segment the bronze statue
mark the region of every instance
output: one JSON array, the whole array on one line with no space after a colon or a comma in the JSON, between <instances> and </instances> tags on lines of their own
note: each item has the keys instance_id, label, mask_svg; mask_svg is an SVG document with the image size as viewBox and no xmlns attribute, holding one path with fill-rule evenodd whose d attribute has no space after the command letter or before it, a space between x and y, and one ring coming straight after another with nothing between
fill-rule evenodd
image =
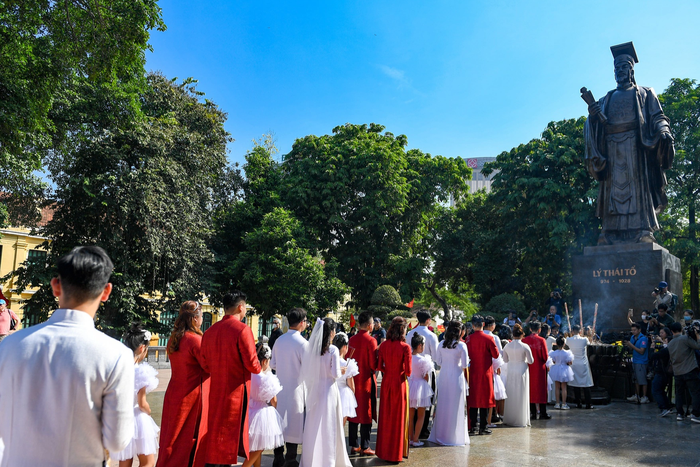
<instances>
[{"instance_id":1,"label":"bronze statue","mask_svg":"<svg viewBox=\"0 0 700 467\"><path fill-rule=\"evenodd\" d=\"M653 89L637 85L634 76L634 66L638 61L632 41L612 47L617 87L597 102L586 88L581 89L583 99L588 103L589 117L584 126L586 146L585 158L588 171L599 183L599 194L597 202L597 215L602 221L602 231L597 244L604 245L619 243L654 242L653 232L659 229L657 216L667 205L665 171L672 166L675 150L668 120Z\"/></svg>"}]
</instances>

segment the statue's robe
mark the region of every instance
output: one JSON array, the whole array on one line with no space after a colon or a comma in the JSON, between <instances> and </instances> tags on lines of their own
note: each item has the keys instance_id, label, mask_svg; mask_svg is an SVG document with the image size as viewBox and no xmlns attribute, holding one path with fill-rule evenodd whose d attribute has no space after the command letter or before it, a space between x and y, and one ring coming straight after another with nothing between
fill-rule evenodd
<instances>
[{"instance_id":1,"label":"statue's robe","mask_svg":"<svg viewBox=\"0 0 700 467\"><path fill-rule=\"evenodd\" d=\"M663 171L673 166L674 148L671 139L661 139L662 132L670 132L668 118L664 115L659 101L653 89L635 85L628 91L612 90L598 102L608 120L605 125L595 116L587 120L584 129L586 144L586 165L590 174L600 182L597 209L597 216L602 218L603 234L613 233L628 241L633 240L633 236L645 231L652 232L659 229L657 215L668 205L665 192L666 178Z\"/></svg>"}]
</instances>

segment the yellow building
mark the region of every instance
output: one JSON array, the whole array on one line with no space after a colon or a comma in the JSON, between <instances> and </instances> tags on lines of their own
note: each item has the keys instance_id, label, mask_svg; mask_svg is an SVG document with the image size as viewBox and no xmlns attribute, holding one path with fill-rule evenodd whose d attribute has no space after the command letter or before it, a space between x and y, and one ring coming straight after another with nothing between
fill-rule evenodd
<instances>
[{"instance_id":1,"label":"yellow building","mask_svg":"<svg viewBox=\"0 0 700 467\"><path fill-rule=\"evenodd\" d=\"M30 228L22 227L10 227L0 230L0 277L6 276L17 269L26 261L36 261L45 262L47 253L41 246L46 241L44 237L33 235ZM22 326L36 323L25 323L23 305L33 294L35 290L16 290L16 278L12 277L7 282L0 284L3 294L8 300L8 305L19 317L22 321ZM43 210L41 224L48 221L52 214L49 210Z\"/></svg>"}]
</instances>

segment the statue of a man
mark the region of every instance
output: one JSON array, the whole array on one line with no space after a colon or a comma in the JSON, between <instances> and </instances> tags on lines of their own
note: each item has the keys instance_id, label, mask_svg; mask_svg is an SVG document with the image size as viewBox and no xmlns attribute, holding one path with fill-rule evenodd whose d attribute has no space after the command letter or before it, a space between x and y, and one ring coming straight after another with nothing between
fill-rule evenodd
<instances>
[{"instance_id":1,"label":"statue of a man","mask_svg":"<svg viewBox=\"0 0 700 467\"><path fill-rule=\"evenodd\" d=\"M602 221L602 231L597 244L604 245L616 243L654 242L653 232L659 229L657 215L667 206L667 198L665 193L666 179L664 172L672 166L675 150L668 120L653 89L637 85L634 76L634 65L638 62L634 45L630 42L612 47L617 87L600 100L589 105L589 117L584 128L586 147L585 159L588 171L599 183L597 215Z\"/></svg>"}]
</instances>

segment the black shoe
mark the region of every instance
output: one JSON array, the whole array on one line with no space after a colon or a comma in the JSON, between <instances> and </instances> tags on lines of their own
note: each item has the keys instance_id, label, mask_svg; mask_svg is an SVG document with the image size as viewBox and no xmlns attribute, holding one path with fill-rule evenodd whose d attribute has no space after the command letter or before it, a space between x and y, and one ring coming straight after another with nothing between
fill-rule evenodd
<instances>
[{"instance_id":1,"label":"black shoe","mask_svg":"<svg viewBox=\"0 0 700 467\"><path fill-rule=\"evenodd\" d=\"M590 405L586 405L585 409L588 410L594 409L594 407L593 406L589 404Z\"/></svg>"},{"instance_id":2,"label":"black shoe","mask_svg":"<svg viewBox=\"0 0 700 467\"><path fill-rule=\"evenodd\" d=\"M492 430L486 428L483 430L479 430L479 435L490 435L492 434Z\"/></svg>"},{"instance_id":3,"label":"black shoe","mask_svg":"<svg viewBox=\"0 0 700 467\"><path fill-rule=\"evenodd\" d=\"M296 460L288 460L284 463L283 467L299 467L299 462Z\"/></svg>"},{"instance_id":4,"label":"black shoe","mask_svg":"<svg viewBox=\"0 0 700 467\"><path fill-rule=\"evenodd\" d=\"M479 434L479 432L477 428L473 428L469 430L469 436L474 436L478 434Z\"/></svg>"},{"instance_id":5,"label":"black shoe","mask_svg":"<svg viewBox=\"0 0 700 467\"><path fill-rule=\"evenodd\" d=\"M283 467L285 462L285 459L283 455L281 456L275 457L272 464L272 467Z\"/></svg>"},{"instance_id":6,"label":"black shoe","mask_svg":"<svg viewBox=\"0 0 700 467\"><path fill-rule=\"evenodd\" d=\"M493 415L491 419L491 423L494 424L498 423L502 421L502 419L499 415L495 414L496 415Z\"/></svg>"},{"instance_id":7,"label":"black shoe","mask_svg":"<svg viewBox=\"0 0 700 467\"><path fill-rule=\"evenodd\" d=\"M537 415L533 414L530 417L531 420L537 420Z\"/></svg>"},{"instance_id":8,"label":"black shoe","mask_svg":"<svg viewBox=\"0 0 700 467\"><path fill-rule=\"evenodd\" d=\"M546 414L540 414L540 420L544 420L543 419L547 420L552 418L551 415L544 413Z\"/></svg>"}]
</instances>

